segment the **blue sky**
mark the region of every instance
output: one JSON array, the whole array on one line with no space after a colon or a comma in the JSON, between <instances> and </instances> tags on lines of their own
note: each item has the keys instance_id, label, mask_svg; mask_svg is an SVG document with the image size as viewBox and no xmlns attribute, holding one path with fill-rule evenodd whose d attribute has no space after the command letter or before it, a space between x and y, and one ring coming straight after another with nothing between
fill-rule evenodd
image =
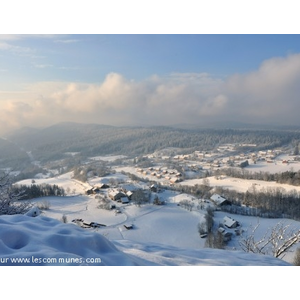
<instances>
[{"instance_id":1,"label":"blue sky","mask_svg":"<svg viewBox=\"0 0 300 300\"><path fill-rule=\"evenodd\" d=\"M5 74L6 80L19 82L50 81L65 81L98 82L103 80L108 73L114 72L119 73L128 78L136 80L144 79L153 75L165 76L172 73L207 73L221 77L252 71L258 68L263 61L277 56L285 56L289 54L300 52L300 37L296 35L220 35L200 34L180 35L176 34L170 35L94 35L89 35L6 35L2 35L0 39L0 55L1 61L0 70ZM5 78L2 78L1 83L5 82Z\"/></svg>"},{"instance_id":2,"label":"blue sky","mask_svg":"<svg viewBox=\"0 0 300 300\"><path fill-rule=\"evenodd\" d=\"M166 125L178 123L229 122L241 122L265 124L299 125L297 110L300 106L298 95L300 91L300 35L256 34L108 34L7 35L0 35L0 83L1 127L3 131L26 126L46 126L63 121L93 122L115 125Z\"/></svg>"}]
</instances>

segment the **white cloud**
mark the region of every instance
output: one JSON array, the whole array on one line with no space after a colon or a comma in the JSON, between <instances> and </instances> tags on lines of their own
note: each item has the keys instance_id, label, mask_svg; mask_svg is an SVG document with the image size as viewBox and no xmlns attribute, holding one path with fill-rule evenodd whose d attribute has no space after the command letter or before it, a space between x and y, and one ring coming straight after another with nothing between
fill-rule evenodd
<instances>
[{"instance_id":1,"label":"white cloud","mask_svg":"<svg viewBox=\"0 0 300 300\"><path fill-rule=\"evenodd\" d=\"M279 123L277 122L285 123L289 122L295 124L298 120L297 111L300 107L298 97L300 90L300 54L296 54L283 58L275 58L265 61L258 70L247 74L239 75L239 74L232 76L226 80L222 88L229 99L228 109L232 110L236 114L242 114L244 119L251 121L264 123L267 122Z\"/></svg>"},{"instance_id":2,"label":"white cloud","mask_svg":"<svg viewBox=\"0 0 300 300\"><path fill-rule=\"evenodd\" d=\"M42 69L52 67L54 66L50 64L35 64L34 67L37 68Z\"/></svg>"},{"instance_id":3,"label":"white cloud","mask_svg":"<svg viewBox=\"0 0 300 300\"><path fill-rule=\"evenodd\" d=\"M299 97L300 91L300 54L296 54L281 58L274 58L263 62L258 70L245 74L236 74L225 79L215 78L205 73L175 73L165 77L154 76L139 82L128 80L118 73L111 73L107 75L104 81L98 84L51 82L41 82L26 87L23 92L17 94L4 92L0 93L1 108L0 117L2 124L5 128L27 125L36 126L48 125L62 121L69 121L92 122L116 125L133 125L140 124L167 125L179 123L192 123L220 121L237 121L253 123L261 123L298 124L300 105Z\"/></svg>"},{"instance_id":4,"label":"white cloud","mask_svg":"<svg viewBox=\"0 0 300 300\"><path fill-rule=\"evenodd\" d=\"M0 34L0 40L7 41L12 41L19 40L22 36L23 35L11 34Z\"/></svg>"},{"instance_id":5,"label":"white cloud","mask_svg":"<svg viewBox=\"0 0 300 300\"><path fill-rule=\"evenodd\" d=\"M71 44L79 42L81 40L75 39L65 39L61 40L55 40L56 43L69 44Z\"/></svg>"},{"instance_id":6,"label":"white cloud","mask_svg":"<svg viewBox=\"0 0 300 300\"><path fill-rule=\"evenodd\" d=\"M2 43L0 39L0 50L5 51L9 51L15 54L22 55L26 55L30 54L31 56L34 52L35 54L35 50L28 47L24 47L16 45L14 45L11 43L5 42L7 41L2 41Z\"/></svg>"}]
</instances>

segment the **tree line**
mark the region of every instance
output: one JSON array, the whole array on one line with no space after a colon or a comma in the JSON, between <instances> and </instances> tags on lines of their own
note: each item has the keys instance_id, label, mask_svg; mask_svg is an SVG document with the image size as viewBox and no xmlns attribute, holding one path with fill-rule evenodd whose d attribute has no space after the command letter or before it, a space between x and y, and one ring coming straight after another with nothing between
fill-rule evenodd
<instances>
[{"instance_id":1,"label":"tree line","mask_svg":"<svg viewBox=\"0 0 300 300\"><path fill-rule=\"evenodd\" d=\"M99 162L94 162L89 164L80 166L76 166L72 169L73 171L73 178L82 182L86 182L87 181L89 177L95 177L93 176L103 177L108 175L112 172L113 172L110 167L108 167L106 162L105 162L97 161Z\"/></svg>"},{"instance_id":2,"label":"tree line","mask_svg":"<svg viewBox=\"0 0 300 300\"><path fill-rule=\"evenodd\" d=\"M252 172L244 169L230 168L227 168L219 170L214 174L217 176L221 175L225 175L231 177L250 180L273 181L274 181L281 184L287 184L291 185L300 186L300 170L296 172L292 170L279 173L272 173L260 171L261 172Z\"/></svg>"},{"instance_id":3,"label":"tree line","mask_svg":"<svg viewBox=\"0 0 300 300\"><path fill-rule=\"evenodd\" d=\"M271 218L289 218L299 220L300 218L300 193L295 190L287 191L285 189L276 187L274 188L264 187L258 190L254 184L247 192L240 192L233 190L225 189L221 187L217 187L215 191L227 199L231 201L232 205L223 206L221 209L228 212L237 214L257 216Z\"/></svg>"},{"instance_id":4,"label":"tree line","mask_svg":"<svg viewBox=\"0 0 300 300\"><path fill-rule=\"evenodd\" d=\"M264 187L259 190L255 184L245 192L241 192L239 191L226 189L222 187L216 187L214 188L208 185L202 184L197 184L193 186L180 185L168 186L159 185L163 188L169 189L192 195L200 199L209 199L215 193L219 194L231 202L231 205L222 206L220 209L229 213L270 218L289 218L297 220L300 220L300 193L295 190L287 191L280 187Z\"/></svg>"},{"instance_id":5,"label":"tree line","mask_svg":"<svg viewBox=\"0 0 300 300\"><path fill-rule=\"evenodd\" d=\"M41 197L54 196L65 196L66 194L64 188L60 187L56 185L44 184L39 185L35 184L30 185L21 185L20 184L12 186L12 191L14 194L18 194L20 195L19 199L22 200L28 200Z\"/></svg>"}]
</instances>

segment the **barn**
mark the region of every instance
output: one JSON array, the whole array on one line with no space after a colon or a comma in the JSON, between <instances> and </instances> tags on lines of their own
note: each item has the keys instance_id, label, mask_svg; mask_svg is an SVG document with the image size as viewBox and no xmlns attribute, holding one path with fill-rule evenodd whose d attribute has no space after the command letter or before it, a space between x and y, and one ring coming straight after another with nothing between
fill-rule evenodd
<instances>
[{"instance_id":1,"label":"barn","mask_svg":"<svg viewBox=\"0 0 300 300\"><path fill-rule=\"evenodd\" d=\"M229 228L236 228L238 225L239 227L239 225L238 221L237 221L230 217L226 216L223 219L223 225L224 225Z\"/></svg>"},{"instance_id":2,"label":"barn","mask_svg":"<svg viewBox=\"0 0 300 300\"><path fill-rule=\"evenodd\" d=\"M218 194L213 194L210 199L211 199L216 206L231 205L231 202L225 198L221 196Z\"/></svg>"},{"instance_id":3,"label":"barn","mask_svg":"<svg viewBox=\"0 0 300 300\"><path fill-rule=\"evenodd\" d=\"M116 201L121 199L122 197L126 197L126 195L124 193L117 190L113 190L109 192L108 195L112 200Z\"/></svg>"}]
</instances>

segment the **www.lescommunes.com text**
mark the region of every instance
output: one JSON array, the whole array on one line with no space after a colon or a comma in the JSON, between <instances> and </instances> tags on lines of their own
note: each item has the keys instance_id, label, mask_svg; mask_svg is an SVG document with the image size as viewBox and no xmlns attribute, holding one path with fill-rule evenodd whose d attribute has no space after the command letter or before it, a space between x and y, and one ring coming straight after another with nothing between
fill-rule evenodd
<instances>
[{"instance_id":1,"label":"www.lescommunes.com text","mask_svg":"<svg viewBox=\"0 0 300 300\"><path fill-rule=\"evenodd\" d=\"M86 258L78 257L74 258L70 257L63 258L39 257L32 256L30 257L4 257L0 258L0 265L3 264L96 264L101 263L101 258Z\"/></svg>"}]
</instances>

